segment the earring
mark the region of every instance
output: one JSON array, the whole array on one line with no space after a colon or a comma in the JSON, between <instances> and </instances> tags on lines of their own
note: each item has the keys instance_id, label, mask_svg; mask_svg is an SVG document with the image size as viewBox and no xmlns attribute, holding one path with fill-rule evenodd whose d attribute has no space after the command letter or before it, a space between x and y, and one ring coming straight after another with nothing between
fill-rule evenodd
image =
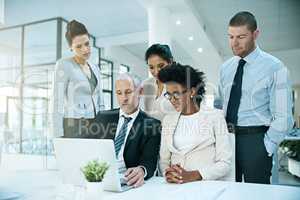
<instances>
[{"instance_id":1,"label":"earring","mask_svg":"<svg viewBox=\"0 0 300 200\"><path fill-rule=\"evenodd\" d=\"M191 94L190 98L194 98L193 94L192 96Z\"/></svg>"}]
</instances>

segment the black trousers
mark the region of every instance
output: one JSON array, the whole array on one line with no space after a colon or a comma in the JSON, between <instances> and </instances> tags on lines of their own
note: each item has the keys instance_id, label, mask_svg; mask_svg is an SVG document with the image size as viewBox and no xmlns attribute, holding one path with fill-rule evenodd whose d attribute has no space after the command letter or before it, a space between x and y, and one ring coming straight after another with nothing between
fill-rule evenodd
<instances>
[{"instance_id":1,"label":"black trousers","mask_svg":"<svg viewBox=\"0 0 300 200\"><path fill-rule=\"evenodd\" d=\"M63 120L64 138L88 138L90 134L90 127L91 125L94 121L94 119L87 119L83 118L79 119L69 118L64 118Z\"/></svg>"},{"instance_id":2,"label":"black trousers","mask_svg":"<svg viewBox=\"0 0 300 200\"><path fill-rule=\"evenodd\" d=\"M272 167L272 157L269 157L264 144L264 136L266 131L252 132L254 131L243 131L235 130L236 150L236 182L242 182L242 177L244 177L244 181L250 183L255 183L270 184L270 180Z\"/></svg>"}]
</instances>

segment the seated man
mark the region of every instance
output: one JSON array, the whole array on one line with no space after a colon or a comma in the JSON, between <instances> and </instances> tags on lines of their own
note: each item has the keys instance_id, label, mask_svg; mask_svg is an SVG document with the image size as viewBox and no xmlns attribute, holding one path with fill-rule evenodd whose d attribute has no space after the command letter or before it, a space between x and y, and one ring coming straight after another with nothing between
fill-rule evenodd
<instances>
[{"instance_id":1,"label":"seated man","mask_svg":"<svg viewBox=\"0 0 300 200\"><path fill-rule=\"evenodd\" d=\"M152 177L156 169L160 144L160 121L150 117L138 107L141 93L141 83L138 79L127 73L123 73L117 78L115 86L117 99L120 109L116 109L108 111L103 111L98 113L96 119L96 123L91 124L91 128L89 138L93 138L114 139L116 155L121 173L125 173L125 178L129 186L139 187L144 183L144 179Z\"/></svg>"}]
</instances>

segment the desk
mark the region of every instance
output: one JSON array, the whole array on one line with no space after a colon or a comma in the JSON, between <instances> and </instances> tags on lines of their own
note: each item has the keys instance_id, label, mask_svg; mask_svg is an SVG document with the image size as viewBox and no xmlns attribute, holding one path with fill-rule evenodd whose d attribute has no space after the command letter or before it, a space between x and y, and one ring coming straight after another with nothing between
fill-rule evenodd
<instances>
[{"instance_id":1,"label":"desk","mask_svg":"<svg viewBox=\"0 0 300 200\"><path fill-rule=\"evenodd\" d=\"M105 200L147 199L164 200L169 199L180 200L184 199L195 200L203 199L208 200L221 200L226 199L235 200L264 200L268 199L275 200L300 200L300 187L295 187L272 185L267 185L214 181L205 181L195 182L181 185L167 184L162 177L156 177L149 180L146 184L139 188L130 190L123 193L119 193L105 192ZM57 171L20 171L14 172L1 170L0 175L0 191L9 191L16 192L22 195L18 200L85 200L85 192L83 188L76 187L61 184Z\"/></svg>"}]
</instances>

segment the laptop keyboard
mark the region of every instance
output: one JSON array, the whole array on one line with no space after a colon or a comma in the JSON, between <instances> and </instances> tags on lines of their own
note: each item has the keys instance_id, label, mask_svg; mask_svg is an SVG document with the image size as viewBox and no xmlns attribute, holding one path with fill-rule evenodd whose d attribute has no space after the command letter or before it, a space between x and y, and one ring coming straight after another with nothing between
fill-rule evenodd
<instances>
[{"instance_id":1,"label":"laptop keyboard","mask_svg":"<svg viewBox=\"0 0 300 200\"><path fill-rule=\"evenodd\" d=\"M121 177L120 179L121 187L122 191L125 191L133 188L133 186L129 186L128 187L127 182L124 177Z\"/></svg>"},{"instance_id":2,"label":"laptop keyboard","mask_svg":"<svg viewBox=\"0 0 300 200\"><path fill-rule=\"evenodd\" d=\"M133 188L133 186L129 186L126 184L121 184L121 187L122 191L126 191Z\"/></svg>"}]
</instances>

